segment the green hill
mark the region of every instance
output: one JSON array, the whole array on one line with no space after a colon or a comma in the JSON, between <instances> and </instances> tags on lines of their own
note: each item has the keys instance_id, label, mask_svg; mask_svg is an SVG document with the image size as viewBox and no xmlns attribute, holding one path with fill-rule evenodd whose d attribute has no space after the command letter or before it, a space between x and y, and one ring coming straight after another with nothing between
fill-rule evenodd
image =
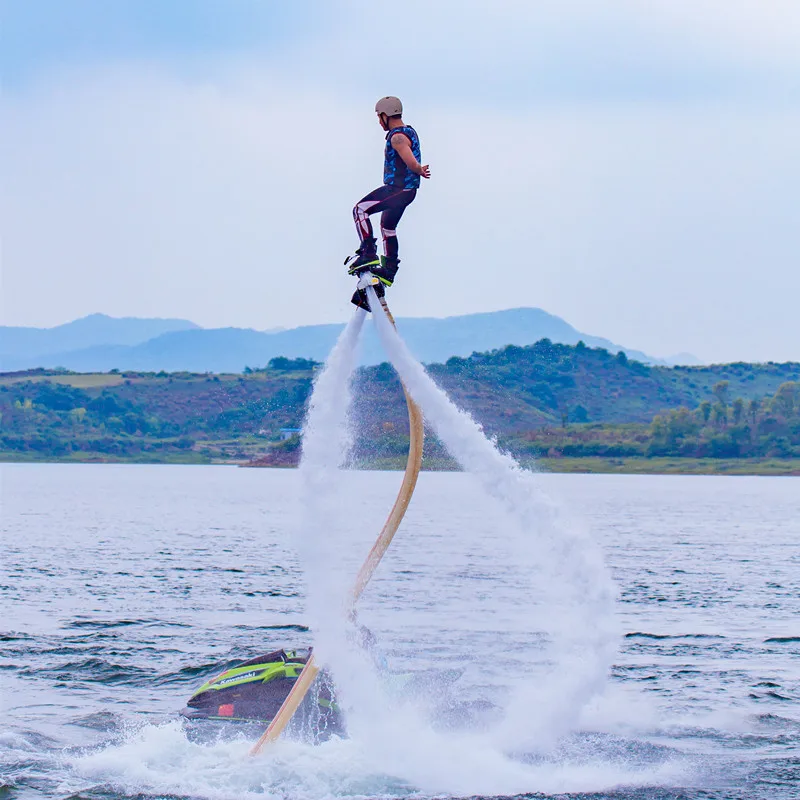
<instances>
[{"instance_id":1,"label":"green hill","mask_svg":"<svg viewBox=\"0 0 800 800\"><path fill-rule=\"evenodd\" d=\"M600 348L555 344L546 339L526 347L513 346L429 366L430 373L451 397L509 449L521 455L566 455L723 457L777 455L800 458L800 399L792 388L800 379L800 364L730 364L701 367L653 367ZM268 368L243 374L144 373L76 374L39 371L0 374L0 451L5 458L116 459L197 461L264 458L269 463L293 463L300 441L288 429L300 427L317 365L311 360L275 358ZM355 395L360 426L355 458L374 465L401 456L407 444L407 423L400 384L388 363L357 371ZM446 455L432 438L426 450L433 462L446 463Z\"/></svg>"}]
</instances>

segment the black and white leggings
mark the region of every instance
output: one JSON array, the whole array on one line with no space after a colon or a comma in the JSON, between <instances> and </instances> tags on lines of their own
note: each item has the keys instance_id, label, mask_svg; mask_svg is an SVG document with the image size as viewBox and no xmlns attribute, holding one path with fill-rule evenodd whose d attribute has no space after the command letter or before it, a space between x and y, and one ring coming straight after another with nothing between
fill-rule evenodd
<instances>
[{"instance_id":1,"label":"black and white leggings","mask_svg":"<svg viewBox=\"0 0 800 800\"><path fill-rule=\"evenodd\" d=\"M406 208L415 199L417 189L406 189L389 185L384 185L370 193L360 200L353 209L353 215L359 237L363 245L366 241L368 248L374 249L374 238L373 229L369 216L381 211L381 230L384 246L384 253L389 258L396 259L398 255L398 245L396 228Z\"/></svg>"}]
</instances>

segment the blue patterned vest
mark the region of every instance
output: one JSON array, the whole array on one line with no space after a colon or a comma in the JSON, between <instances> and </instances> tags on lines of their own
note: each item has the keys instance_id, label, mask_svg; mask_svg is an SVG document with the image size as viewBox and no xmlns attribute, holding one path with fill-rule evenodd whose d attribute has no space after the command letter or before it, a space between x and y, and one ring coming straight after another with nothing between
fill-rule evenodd
<instances>
[{"instance_id":1,"label":"blue patterned vest","mask_svg":"<svg viewBox=\"0 0 800 800\"><path fill-rule=\"evenodd\" d=\"M417 161L421 163L421 151L419 139L415 130L409 126L402 126L391 130L387 133L386 138L384 169L384 184L399 187L405 189L417 189L420 184L420 176L410 171L405 163L391 144L391 136L400 133L405 134L411 143L411 150Z\"/></svg>"}]
</instances>

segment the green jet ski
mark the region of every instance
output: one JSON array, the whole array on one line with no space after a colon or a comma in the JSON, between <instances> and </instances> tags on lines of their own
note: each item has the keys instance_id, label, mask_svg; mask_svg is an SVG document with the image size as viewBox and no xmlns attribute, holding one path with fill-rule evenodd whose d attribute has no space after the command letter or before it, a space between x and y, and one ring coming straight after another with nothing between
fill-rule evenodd
<instances>
[{"instance_id":1,"label":"green jet ski","mask_svg":"<svg viewBox=\"0 0 800 800\"><path fill-rule=\"evenodd\" d=\"M215 721L219 723L237 723L263 731L276 715L309 658L312 651L278 650L262 656L246 661L217 675L196 690L180 714L189 721ZM323 670L319 675L294 717L291 724L303 737L316 741L323 741L333 735L344 735L344 727L340 711L336 704L333 687L328 675Z\"/></svg>"},{"instance_id":2,"label":"green jet ski","mask_svg":"<svg viewBox=\"0 0 800 800\"><path fill-rule=\"evenodd\" d=\"M239 736L258 738L273 720L301 673L311 654L311 650L287 650L281 649L241 663L222 672L198 688L180 713L186 720L187 735L194 740L202 741ZM461 670L429 670L418 673L389 672L371 637L360 642L370 652L381 675L388 695L402 701L410 700L426 707L435 727L442 730L471 729L494 710L492 705L480 700L464 700L451 693L451 688L461 675ZM322 669L294 715L288 729L292 737L314 744L324 742L334 736L346 737L346 728L330 675Z\"/></svg>"}]
</instances>

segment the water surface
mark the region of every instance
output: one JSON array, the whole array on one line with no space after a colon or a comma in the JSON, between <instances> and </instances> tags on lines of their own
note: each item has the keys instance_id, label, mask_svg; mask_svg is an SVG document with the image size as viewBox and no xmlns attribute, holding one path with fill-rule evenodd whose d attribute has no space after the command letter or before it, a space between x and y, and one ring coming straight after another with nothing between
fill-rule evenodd
<instances>
[{"instance_id":1,"label":"water surface","mask_svg":"<svg viewBox=\"0 0 800 800\"><path fill-rule=\"evenodd\" d=\"M258 762L246 758L247 742L198 743L187 737L175 715L193 689L225 664L284 646L308 646L304 575L293 541L301 511L298 472L214 467L99 465L3 465L0 670L5 727L0 737L0 768L5 796L99 798L501 795L657 798L797 798L800 786L800 480L793 478L550 475L539 478L548 493L599 541L618 588L619 651L606 690L583 710L577 729L548 750L526 747L503 756L487 746L486 731L425 732L427 728L395 728L397 761L377 767L357 738L316 747L287 740ZM524 681L537 681L536 614L548 609L545 583L538 598L527 596L504 536L503 518L464 474L423 474L405 525L364 598L362 618L376 633L393 669L407 673L458 670L455 697L466 705L502 707ZM343 569L356 571L400 485L398 473L348 474L346 503L353 522L342 539Z\"/></svg>"}]
</instances>

